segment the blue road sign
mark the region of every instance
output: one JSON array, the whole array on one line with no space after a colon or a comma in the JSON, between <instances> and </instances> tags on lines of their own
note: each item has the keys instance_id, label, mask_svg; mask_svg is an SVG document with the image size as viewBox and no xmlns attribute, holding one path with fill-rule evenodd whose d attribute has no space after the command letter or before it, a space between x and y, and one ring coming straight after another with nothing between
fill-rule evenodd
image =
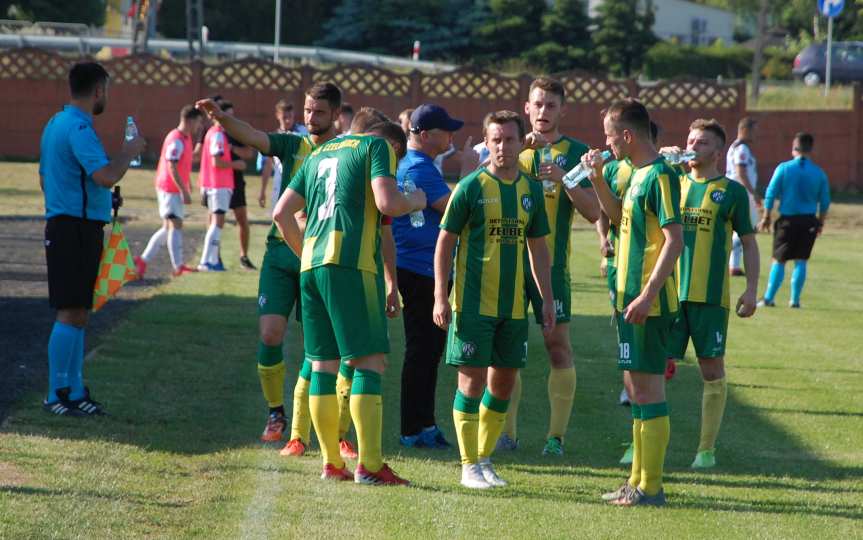
<instances>
[{"instance_id":1,"label":"blue road sign","mask_svg":"<svg viewBox=\"0 0 863 540\"><path fill-rule=\"evenodd\" d=\"M836 18L842 11L845 3L844 0L818 0L818 7L819 13L826 17Z\"/></svg>"}]
</instances>

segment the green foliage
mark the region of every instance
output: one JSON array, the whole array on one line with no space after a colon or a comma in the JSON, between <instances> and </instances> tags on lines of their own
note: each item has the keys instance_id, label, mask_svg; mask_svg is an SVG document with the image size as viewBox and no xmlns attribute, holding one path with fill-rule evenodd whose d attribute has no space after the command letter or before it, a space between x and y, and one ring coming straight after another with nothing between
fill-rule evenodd
<instances>
[{"instance_id":1,"label":"green foliage","mask_svg":"<svg viewBox=\"0 0 863 540\"><path fill-rule=\"evenodd\" d=\"M600 65L613 75L628 76L640 68L646 52L657 40L652 31L654 14L651 3L647 2L646 9L640 7L641 3L637 0L605 0L597 9L598 14L597 21L598 29L593 35L596 57Z\"/></svg>"},{"instance_id":2,"label":"green foliage","mask_svg":"<svg viewBox=\"0 0 863 540\"><path fill-rule=\"evenodd\" d=\"M720 76L731 78L743 78L750 72L753 52L742 46L727 47L719 45L701 47L677 45L667 42L659 42L649 49L645 57L644 68L645 75L652 79L672 78L684 76L714 78Z\"/></svg>"},{"instance_id":3,"label":"green foliage","mask_svg":"<svg viewBox=\"0 0 863 540\"><path fill-rule=\"evenodd\" d=\"M540 43L542 39L541 29L543 15L546 9L545 0L488 0L489 16L476 28L475 35L476 43L481 60L489 62L504 58L511 58L519 56L525 51L529 50Z\"/></svg>"},{"instance_id":4,"label":"green foliage","mask_svg":"<svg viewBox=\"0 0 863 540\"><path fill-rule=\"evenodd\" d=\"M591 68L591 59L589 53L591 42L588 28L589 24L585 2L581 0L557 0L549 11L542 16L542 34L543 42L522 54L522 58L530 64L536 66L549 73L565 71L574 68Z\"/></svg>"},{"instance_id":5,"label":"green foliage","mask_svg":"<svg viewBox=\"0 0 863 540\"><path fill-rule=\"evenodd\" d=\"M97 26L103 25L105 21L106 0L76 0L72 1L32 0L0 0L0 19L11 15L10 9L13 8L18 18L22 20L79 23Z\"/></svg>"}]
</instances>

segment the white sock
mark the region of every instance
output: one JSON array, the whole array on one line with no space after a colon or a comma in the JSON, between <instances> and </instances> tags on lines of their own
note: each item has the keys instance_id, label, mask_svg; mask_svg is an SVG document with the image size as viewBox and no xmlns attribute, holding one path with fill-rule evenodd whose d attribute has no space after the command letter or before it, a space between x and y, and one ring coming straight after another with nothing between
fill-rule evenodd
<instances>
[{"instance_id":1,"label":"white sock","mask_svg":"<svg viewBox=\"0 0 863 540\"><path fill-rule=\"evenodd\" d=\"M740 269L742 260L742 243L738 236L737 237L736 232L733 236L732 249L729 264L729 268L734 269Z\"/></svg>"},{"instance_id":2,"label":"white sock","mask_svg":"<svg viewBox=\"0 0 863 540\"><path fill-rule=\"evenodd\" d=\"M184 263L183 256L183 238L181 229L172 228L168 235L167 244L172 265L175 270L179 269Z\"/></svg>"},{"instance_id":3,"label":"white sock","mask_svg":"<svg viewBox=\"0 0 863 540\"><path fill-rule=\"evenodd\" d=\"M210 254L213 249L213 241L214 231L219 230L215 224L211 224L207 230L204 241L200 263L201 265L209 263L210 258Z\"/></svg>"},{"instance_id":4,"label":"white sock","mask_svg":"<svg viewBox=\"0 0 863 540\"><path fill-rule=\"evenodd\" d=\"M208 262L213 265L219 264L220 252L220 240L222 229L214 225L213 237L212 235L211 241L212 247L210 251Z\"/></svg>"},{"instance_id":5,"label":"white sock","mask_svg":"<svg viewBox=\"0 0 863 540\"><path fill-rule=\"evenodd\" d=\"M167 232L165 227L163 226L152 235L141 257L145 262L149 262L158 252L161 247L166 243Z\"/></svg>"}]
</instances>

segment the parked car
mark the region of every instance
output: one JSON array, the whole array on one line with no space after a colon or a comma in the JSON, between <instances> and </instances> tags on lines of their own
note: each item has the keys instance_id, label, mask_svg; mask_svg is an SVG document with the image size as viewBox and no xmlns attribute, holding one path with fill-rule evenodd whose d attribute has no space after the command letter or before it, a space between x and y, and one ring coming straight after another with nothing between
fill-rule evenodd
<instances>
[{"instance_id":1,"label":"parked car","mask_svg":"<svg viewBox=\"0 0 863 540\"><path fill-rule=\"evenodd\" d=\"M831 81L844 82L863 81L863 42L834 42L832 48ZM795 57L792 72L795 77L802 80L807 86L816 86L826 80L826 42L808 46Z\"/></svg>"}]
</instances>

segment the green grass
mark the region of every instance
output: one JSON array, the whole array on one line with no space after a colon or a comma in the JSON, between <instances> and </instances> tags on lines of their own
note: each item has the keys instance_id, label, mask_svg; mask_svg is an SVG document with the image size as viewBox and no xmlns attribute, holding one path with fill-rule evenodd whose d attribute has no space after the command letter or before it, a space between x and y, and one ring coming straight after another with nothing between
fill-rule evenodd
<instances>
[{"instance_id":1,"label":"green grass","mask_svg":"<svg viewBox=\"0 0 863 540\"><path fill-rule=\"evenodd\" d=\"M402 450L398 445L398 385L403 347L401 320L392 321L390 368L384 379L386 459L415 485L410 488L374 488L321 482L319 453L290 460L256 441L266 413L255 370L257 274L241 272L189 276L167 283L97 343L85 373L95 395L107 404L113 417L82 420L49 417L40 411L38 392L22 399L0 431L0 538L365 538L369 537L462 538L608 538L632 536L636 526L656 538L858 538L863 536L863 404L859 397L863 374L856 343L863 320L859 306L863 300L863 259L860 229L828 228L815 248L802 310L787 310L787 283L777 298L777 308L759 311L753 320L732 319L728 352L729 403L718 445L718 469L704 474L688 469L697 444L702 383L690 356L668 388L673 425L666 472L669 506L662 510L610 508L597 500L601 491L616 487L627 472L616 463L628 438L628 411L615 403L621 385L614 358L616 346L604 283L597 275L598 258L592 232L580 226L573 236L574 317L572 331L578 374L576 406L563 459L540 457L548 415L545 377L547 370L539 332L533 327L520 420L522 446L517 453L496 455L499 470L512 486L479 494L458 487L457 452ZM12 166L11 173L0 175L0 191L19 198L14 205L20 214L40 214L40 202L20 179L35 173ZM127 184L127 214L149 220L154 212L149 172L135 172ZM447 434L453 438L450 406L454 389L454 370L442 365L438 391L438 420ZM290 327L288 392L295 380L299 355L295 326ZM236 236L230 227L224 237L225 261L236 258ZM265 226L253 227L253 259L261 258ZM767 275L769 238L761 235L762 275ZM6 196L0 199L0 213L11 207ZM739 294L743 281L734 279L733 292ZM255 208L253 219L265 218Z\"/></svg>"},{"instance_id":2,"label":"green grass","mask_svg":"<svg viewBox=\"0 0 863 540\"><path fill-rule=\"evenodd\" d=\"M759 98L755 101L750 97L751 89L751 84L747 84L747 109L756 111L783 110L791 111L800 110L851 110L853 105L853 90L851 86L843 85L833 85L827 96L824 95L824 86L809 87L799 82L764 82L761 87Z\"/></svg>"}]
</instances>

